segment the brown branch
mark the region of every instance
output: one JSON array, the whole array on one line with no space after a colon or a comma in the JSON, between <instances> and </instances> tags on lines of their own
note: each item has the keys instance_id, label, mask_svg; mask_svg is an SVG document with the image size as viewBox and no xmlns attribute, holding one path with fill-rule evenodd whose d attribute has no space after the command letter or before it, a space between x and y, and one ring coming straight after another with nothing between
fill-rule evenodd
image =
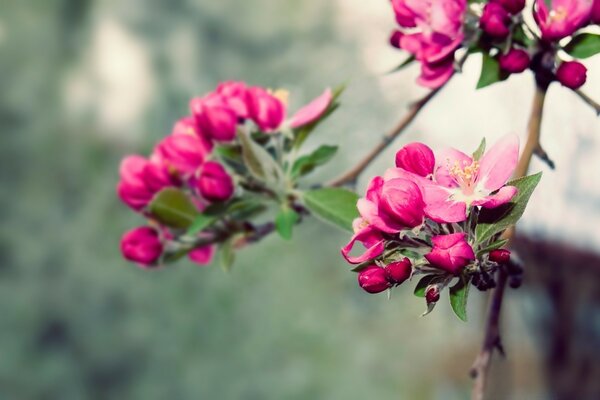
<instances>
[{"instance_id":1,"label":"brown branch","mask_svg":"<svg viewBox=\"0 0 600 400\"><path fill-rule=\"evenodd\" d=\"M471 375L474 380L471 398L473 400L482 400L484 397L488 374L494 349L498 349L503 354L499 329L499 323L502 303L507 280L507 273L504 268L499 268L497 275L497 287L492 291L485 331L483 345L471 369ZM514 174L515 178L526 176L533 154L545 154L540 144L541 126L545 99L548 86L537 82L528 126L528 139ZM514 227L505 232L503 237L510 240L514 237Z\"/></svg>"},{"instance_id":2,"label":"brown branch","mask_svg":"<svg viewBox=\"0 0 600 400\"><path fill-rule=\"evenodd\" d=\"M578 90L574 90L574 91L582 100L593 108L598 116L600 116L600 104L583 92L581 90L577 89Z\"/></svg>"}]
</instances>

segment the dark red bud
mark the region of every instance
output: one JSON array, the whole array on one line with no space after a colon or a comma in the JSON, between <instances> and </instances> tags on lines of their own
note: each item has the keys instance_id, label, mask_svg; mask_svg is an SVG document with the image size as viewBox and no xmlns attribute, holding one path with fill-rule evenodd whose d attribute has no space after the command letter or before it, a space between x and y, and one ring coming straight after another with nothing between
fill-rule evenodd
<instances>
[{"instance_id":1,"label":"dark red bud","mask_svg":"<svg viewBox=\"0 0 600 400\"><path fill-rule=\"evenodd\" d=\"M399 49L400 47L400 40L403 35L399 30L394 30L390 36L390 38L389 40L391 45L394 47Z\"/></svg>"},{"instance_id":2,"label":"dark red bud","mask_svg":"<svg viewBox=\"0 0 600 400\"><path fill-rule=\"evenodd\" d=\"M575 61L571 61L569 62L563 62L557 70L556 75L558 81L563 85L569 88L574 90L579 88L584 85L587 79L587 69L584 65L579 62Z\"/></svg>"},{"instance_id":3,"label":"dark red bud","mask_svg":"<svg viewBox=\"0 0 600 400\"><path fill-rule=\"evenodd\" d=\"M510 260L511 253L509 250L503 249L496 249L498 250L494 250L489 253L489 257L490 261L495 262L501 264L507 264Z\"/></svg>"},{"instance_id":4,"label":"dark red bud","mask_svg":"<svg viewBox=\"0 0 600 400\"><path fill-rule=\"evenodd\" d=\"M439 289L435 286L430 286L426 291L426 300L428 304L431 303L435 303L440 300L440 296Z\"/></svg>"},{"instance_id":5,"label":"dark red bud","mask_svg":"<svg viewBox=\"0 0 600 400\"><path fill-rule=\"evenodd\" d=\"M517 14L523 10L525 6L526 0L491 0L491 2L499 4L507 11L512 14Z\"/></svg>"},{"instance_id":6,"label":"dark red bud","mask_svg":"<svg viewBox=\"0 0 600 400\"><path fill-rule=\"evenodd\" d=\"M509 13L500 5L496 3L487 3L484 9L480 21L480 26L482 30L492 37L499 39L504 39L509 35L510 31L509 27L511 21Z\"/></svg>"},{"instance_id":7,"label":"dark red bud","mask_svg":"<svg viewBox=\"0 0 600 400\"><path fill-rule=\"evenodd\" d=\"M498 59L500 67L504 70L511 73L519 73L525 71L529 67L530 61L530 57L527 51L520 49L512 48L508 53L499 55Z\"/></svg>"},{"instance_id":8,"label":"dark red bud","mask_svg":"<svg viewBox=\"0 0 600 400\"><path fill-rule=\"evenodd\" d=\"M360 287L367 292L373 294L382 292L391 287L386 278L386 274L384 268L373 265L366 268L359 272L358 277L358 282Z\"/></svg>"},{"instance_id":9,"label":"dark red bud","mask_svg":"<svg viewBox=\"0 0 600 400\"><path fill-rule=\"evenodd\" d=\"M412 264L408 258L404 258L404 259L390 264L385 267L385 276L389 283L398 285L402 283L410 277L412 272Z\"/></svg>"}]
</instances>

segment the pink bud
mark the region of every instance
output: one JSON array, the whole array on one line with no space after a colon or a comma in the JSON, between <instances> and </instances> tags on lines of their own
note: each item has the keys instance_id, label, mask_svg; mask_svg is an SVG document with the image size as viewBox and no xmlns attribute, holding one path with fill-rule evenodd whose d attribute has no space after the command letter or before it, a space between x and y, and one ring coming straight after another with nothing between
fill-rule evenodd
<instances>
[{"instance_id":1,"label":"pink bud","mask_svg":"<svg viewBox=\"0 0 600 400\"><path fill-rule=\"evenodd\" d=\"M259 87L253 87L248 90L248 98L250 114L252 119L262 131L267 132L275 131L284 121L286 113L286 107L283 102L264 89Z\"/></svg>"},{"instance_id":2,"label":"pink bud","mask_svg":"<svg viewBox=\"0 0 600 400\"><path fill-rule=\"evenodd\" d=\"M385 268L385 276L389 283L398 285L402 283L410 277L412 273L412 264L408 258L401 259L402 260L388 264Z\"/></svg>"},{"instance_id":3,"label":"pink bud","mask_svg":"<svg viewBox=\"0 0 600 400\"><path fill-rule=\"evenodd\" d=\"M420 189L414 182L402 179L393 179L384 183L381 194L379 205L380 216L386 220L403 228L414 228L422 224L424 219L424 208L425 206Z\"/></svg>"},{"instance_id":4,"label":"pink bud","mask_svg":"<svg viewBox=\"0 0 600 400\"><path fill-rule=\"evenodd\" d=\"M500 264L507 264L510 260L511 253L509 250L503 249L496 249L498 250L494 250L489 253L489 260Z\"/></svg>"},{"instance_id":5,"label":"pink bud","mask_svg":"<svg viewBox=\"0 0 600 400\"><path fill-rule=\"evenodd\" d=\"M163 246L159 238L158 232L152 228L144 226L135 228L125 233L121 240L121 251L124 258L130 261L135 262L143 266L152 266L160 257L163 250Z\"/></svg>"},{"instance_id":6,"label":"pink bud","mask_svg":"<svg viewBox=\"0 0 600 400\"><path fill-rule=\"evenodd\" d=\"M426 297L426 301L428 304L431 303L436 303L439 301L440 297L439 289L435 286L431 286L427 288L425 296Z\"/></svg>"},{"instance_id":7,"label":"pink bud","mask_svg":"<svg viewBox=\"0 0 600 400\"><path fill-rule=\"evenodd\" d=\"M523 10L525 6L526 0L491 0L491 2L496 3L500 5L507 11L512 14L517 14Z\"/></svg>"},{"instance_id":8,"label":"pink bud","mask_svg":"<svg viewBox=\"0 0 600 400\"><path fill-rule=\"evenodd\" d=\"M326 89L321 95L299 110L296 113L289 121L290 128L297 128L311 123L319 119L327 110L333 100L333 94L331 89Z\"/></svg>"},{"instance_id":9,"label":"pink bud","mask_svg":"<svg viewBox=\"0 0 600 400\"><path fill-rule=\"evenodd\" d=\"M480 25L484 32L495 38L502 39L506 38L510 31L509 27L510 23L510 14L502 6L496 3L488 3L484 8L482 16L480 20Z\"/></svg>"},{"instance_id":10,"label":"pink bud","mask_svg":"<svg viewBox=\"0 0 600 400\"><path fill-rule=\"evenodd\" d=\"M188 253L188 258L193 262L199 265L205 265L210 264L214 256L215 252L215 246L209 246L205 246L194 249Z\"/></svg>"},{"instance_id":11,"label":"pink bud","mask_svg":"<svg viewBox=\"0 0 600 400\"><path fill-rule=\"evenodd\" d=\"M220 95L226 104L237 114L238 118L244 119L249 118L249 111L247 101L247 85L243 82L229 81L221 83L217 86L216 92Z\"/></svg>"},{"instance_id":12,"label":"pink bud","mask_svg":"<svg viewBox=\"0 0 600 400\"><path fill-rule=\"evenodd\" d=\"M591 23L596 24L600 24L600 0L594 0L591 13Z\"/></svg>"},{"instance_id":13,"label":"pink bud","mask_svg":"<svg viewBox=\"0 0 600 400\"><path fill-rule=\"evenodd\" d=\"M456 233L452 234L435 236L432 238L433 250L424 257L434 266L456 275L467 265L473 260L475 260L475 255L473 250L466 240L466 233Z\"/></svg>"},{"instance_id":14,"label":"pink bud","mask_svg":"<svg viewBox=\"0 0 600 400\"><path fill-rule=\"evenodd\" d=\"M390 38L389 40L391 45L396 48L400 49L400 39L402 38L403 34L402 32L398 30L394 30L390 36Z\"/></svg>"},{"instance_id":15,"label":"pink bud","mask_svg":"<svg viewBox=\"0 0 600 400\"><path fill-rule=\"evenodd\" d=\"M153 156L162 161L174 169L186 179L193 174L205 160L206 156L211 152L211 144L197 135L181 134L174 134L166 137L155 147Z\"/></svg>"},{"instance_id":16,"label":"pink bud","mask_svg":"<svg viewBox=\"0 0 600 400\"><path fill-rule=\"evenodd\" d=\"M202 196L206 199L213 202L220 201L224 201L230 198L234 191L234 187L232 178L226 171L222 165L216 162L209 161L202 165L199 175L195 180L195 185Z\"/></svg>"},{"instance_id":17,"label":"pink bud","mask_svg":"<svg viewBox=\"0 0 600 400\"><path fill-rule=\"evenodd\" d=\"M391 287L386 278L386 274L384 269L380 267L374 265L366 268L359 272L358 277L358 282L360 287L367 292L373 294L382 292Z\"/></svg>"},{"instance_id":18,"label":"pink bud","mask_svg":"<svg viewBox=\"0 0 600 400\"><path fill-rule=\"evenodd\" d=\"M566 87L574 90L579 88L584 85L587 79L587 70L585 66L579 62L575 61L571 61L567 62L563 62L557 69L556 76L559 82Z\"/></svg>"},{"instance_id":19,"label":"pink bud","mask_svg":"<svg viewBox=\"0 0 600 400\"><path fill-rule=\"evenodd\" d=\"M120 168L120 180L117 186L117 194L122 201L134 210L139 211L143 209L152 199L156 193L166 187L172 186L176 186L177 182L171 177L166 167L158 161L150 161L140 156L132 155L124 158L121 163Z\"/></svg>"},{"instance_id":20,"label":"pink bud","mask_svg":"<svg viewBox=\"0 0 600 400\"><path fill-rule=\"evenodd\" d=\"M508 53L504 54L500 54L498 58L499 62L501 68L506 71L512 73L518 73L522 72L528 68L530 63L530 57L528 52L521 49L511 48Z\"/></svg>"},{"instance_id":21,"label":"pink bud","mask_svg":"<svg viewBox=\"0 0 600 400\"><path fill-rule=\"evenodd\" d=\"M233 108L228 105L223 96L213 93L203 98L195 98L191 100L190 107L193 115L202 131L215 140L220 141L230 141L234 139L236 134L238 121L238 116Z\"/></svg>"},{"instance_id":22,"label":"pink bud","mask_svg":"<svg viewBox=\"0 0 600 400\"><path fill-rule=\"evenodd\" d=\"M412 172L423 177L425 177L432 174L435 164L435 157L433 151L427 146L421 143L414 142L405 146L396 153L396 166L410 172Z\"/></svg>"},{"instance_id":23,"label":"pink bud","mask_svg":"<svg viewBox=\"0 0 600 400\"><path fill-rule=\"evenodd\" d=\"M546 0L536 0L534 7L534 18L541 30L543 39L551 41L557 41L574 33L589 21L592 12L593 0L552 0L552 8L549 10L546 4Z\"/></svg>"}]
</instances>

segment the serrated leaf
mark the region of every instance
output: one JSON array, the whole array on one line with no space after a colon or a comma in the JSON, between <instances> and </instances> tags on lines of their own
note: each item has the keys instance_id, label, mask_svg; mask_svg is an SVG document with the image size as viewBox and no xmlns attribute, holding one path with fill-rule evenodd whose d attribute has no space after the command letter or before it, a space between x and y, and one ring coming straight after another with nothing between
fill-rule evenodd
<instances>
[{"instance_id":1,"label":"serrated leaf","mask_svg":"<svg viewBox=\"0 0 600 400\"><path fill-rule=\"evenodd\" d=\"M495 58L490 56L488 53L484 52L482 55L482 65L481 72L479 80L477 84L477 89L481 89L497 82L505 80L508 78L509 74L501 70L498 60Z\"/></svg>"},{"instance_id":2,"label":"serrated leaf","mask_svg":"<svg viewBox=\"0 0 600 400\"><path fill-rule=\"evenodd\" d=\"M181 190L174 188L165 188L155 195L148 207L148 210L158 221L167 226L175 228L186 229L194 222L200 213L192 203L187 195Z\"/></svg>"},{"instance_id":3,"label":"serrated leaf","mask_svg":"<svg viewBox=\"0 0 600 400\"><path fill-rule=\"evenodd\" d=\"M600 53L600 35L591 33L582 33L575 36L563 49L570 55L575 58L582 59L588 58Z\"/></svg>"},{"instance_id":4,"label":"serrated leaf","mask_svg":"<svg viewBox=\"0 0 600 400\"><path fill-rule=\"evenodd\" d=\"M323 145L321 146L310 154L298 158L292 167L291 174L293 178L305 175L313 171L316 167L324 164L331 160L337 151L338 147L336 146Z\"/></svg>"},{"instance_id":5,"label":"serrated leaf","mask_svg":"<svg viewBox=\"0 0 600 400\"><path fill-rule=\"evenodd\" d=\"M470 286L470 281L465 276L461 276L456 284L450 288L449 292L450 302L453 310L459 319L466 322L467 320L467 314L466 310L469 290Z\"/></svg>"},{"instance_id":6,"label":"serrated leaf","mask_svg":"<svg viewBox=\"0 0 600 400\"><path fill-rule=\"evenodd\" d=\"M473 159L476 161L478 161L483 155L486 149L486 140L484 136L479 146L473 154Z\"/></svg>"},{"instance_id":7,"label":"serrated leaf","mask_svg":"<svg viewBox=\"0 0 600 400\"><path fill-rule=\"evenodd\" d=\"M304 202L309 211L317 217L325 221L351 232L353 231L352 224L353 220L359 216L356 204L359 196L355 193L341 188L323 188L305 192L303 195Z\"/></svg>"},{"instance_id":8,"label":"serrated leaf","mask_svg":"<svg viewBox=\"0 0 600 400\"><path fill-rule=\"evenodd\" d=\"M191 225L188 229L186 235L191 236L195 236L216 221L217 217L203 214L199 214Z\"/></svg>"},{"instance_id":9,"label":"serrated leaf","mask_svg":"<svg viewBox=\"0 0 600 400\"><path fill-rule=\"evenodd\" d=\"M484 243L498 233L503 231L516 223L520 219L535 188L541 179L542 173L537 174L521 178L508 182L507 185L517 187L518 191L517 195L508 203L502 206L492 209L483 208L479 214L476 232L476 238L478 243Z\"/></svg>"},{"instance_id":10,"label":"serrated leaf","mask_svg":"<svg viewBox=\"0 0 600 400\"><path fill-rule=\"evenodd\" d=\"M445 280L444 276L440 275L426 275L420 279L416 286L415 285L414 294L415 296L424 298L426 293L426 288L430 285Z\"/></svg>"},{"instance_id":11,"label":"serrated leaf","mask_svg":"<svg viewBox=\"0 0 600 400\"><path fill-rule=\"evenodd\" d=\"M298 221L299 217L298 213L286 205L280 209L275 219L275 224L277 231L284 240L291 240L294 226Z\"/></svg>"},{"instance_id":12,"label":"serrated leaf","mask_svg":"<svg viewBox=\"0 0 600 400\"><path fill-rule=\"evenodd\" d=\"M272 156L261 146L250 137L247 132L240 130L238 134L242 148L242 155L244 163L252 175L256 178L264 182L277 186L281 181L283 177L283 173L280 166L276 162Z\"/></svg>"},{"instance_id":13,"label":"serrated leaf","mask_svg":"<svg viewBox=\"0 0 600 400\"><path fill-rule=\"evenodd\" d=\"M218 250L219 254L219 259L221 268L226 272L230 272L232 267L235 260L235 252L233 246L233 237L224 242L220 245Z\"/></svg>"}]
</instances>

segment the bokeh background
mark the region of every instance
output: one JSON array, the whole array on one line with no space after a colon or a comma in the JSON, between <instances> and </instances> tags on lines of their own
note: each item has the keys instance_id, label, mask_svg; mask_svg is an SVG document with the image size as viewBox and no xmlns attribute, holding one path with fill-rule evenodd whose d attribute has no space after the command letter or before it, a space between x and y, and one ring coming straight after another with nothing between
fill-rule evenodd
<instances>
[{"instance_id":1,"label":"bokeh background","mask_svg":"<svg viewBox=\"0 0 600 400\"><path fill-rule=\"evenodd\" d=\"M338 253L348 235L312 220L299 227L290 243L273 236L241 253L232 273L226 274L216 265L202 268L184 262L161 271L145 272L121 260L117 245L123 231L143 222L116 200L114 189L120 157L129 153L147 153L155 141L169 132L173 121L187 112L187 99L210 90L221 80L242 79L249 83L290 89L294 108L320 93L324 87L348 82L342 108L310 139L312 147L324 142L341 144L337 162L312 177L315 181L333 176L351 165L398 120L410 102L425 93L413 82L419 71L413 67L391 76L385 73L404 58L386 44L394 22L387 0L43 0L0 0L0 216L0 399L465 399L471 389L467 371L481 343L485 296L473 291L468 324L458 321L443 301L431 316L419 318L424 306L408 287L395 290L391 300L362 293ZM528 265L523 290L509 292L502 323L508 358L494 363L490 399L600 399L600 228L600 122L593 112L567 89L552 86L544 119L543 142L558 168L552 172L536 160L531 168L545 173L525 218L516 243ZM475 92L479 63L475 57L389 150L363 175L359 186L392 163L394 151L407 141L423 140L434 146L452 145L473 150L483 135L491 141L510 131L524 135L533 84L529 72L512 78L506 83ZM600 98L600 56L586 61L591 73L585 91Z\"/></svg>"}]
</instances>

